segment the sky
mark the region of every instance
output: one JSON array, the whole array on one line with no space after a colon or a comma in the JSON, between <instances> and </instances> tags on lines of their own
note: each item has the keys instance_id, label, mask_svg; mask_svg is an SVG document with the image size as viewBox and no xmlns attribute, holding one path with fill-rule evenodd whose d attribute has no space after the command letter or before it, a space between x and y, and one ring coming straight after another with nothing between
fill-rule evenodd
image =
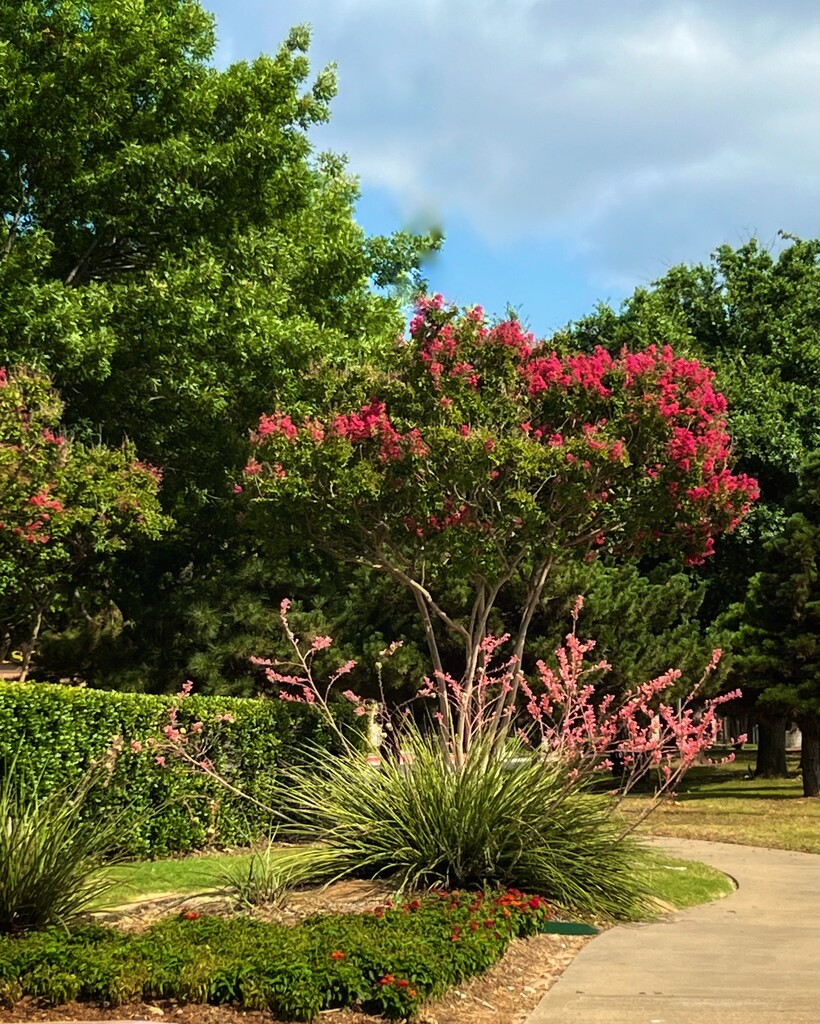
<instances>
[{"instance_id":1,"label":"sky","mask_svg":"<svg viewBox=\"0 0 820 1024\"><path fill-rule=\"evenodd\" d=\"M356 217L371 235L438 224L447 235L443 251L426 270L431 289L462 305L478 303L499 316L509 306L541 337L607 301L616 306L638 286L649 284L678 262L702 263L721 242L738 246L753 236L776 249L779 229L806 237L820 236L820 5L811 0L363 0L203 0L217 18L219 66L276 51L293 24L312 25L311 66L315 72L335 61L339 86L329 123L311 132L316 149L345 153L362 189Z\"/></svg>"}]
</instances>

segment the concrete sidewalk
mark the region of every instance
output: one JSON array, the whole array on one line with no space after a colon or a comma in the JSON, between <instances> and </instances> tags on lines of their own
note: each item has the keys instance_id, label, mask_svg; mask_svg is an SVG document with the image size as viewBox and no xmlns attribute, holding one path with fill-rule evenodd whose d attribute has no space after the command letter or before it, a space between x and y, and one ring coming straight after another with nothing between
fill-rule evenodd
<instances>
[{"instance_id":1,"label":"concrete sidewalk","mask_svg":"<svg viewBox=\"0 0 820 1024\"><path fill-rule=\"evenodd\" d=\"M676 857L703 861L733 876L740 888L726 899L670 915L659 923L619 926L600 935L587 945L527 1020L527 1024L788 1024L818 1024L820 1020L820 859L817 855L688 840L658 839L652 844Z\"/></svg>"}]
</instances>

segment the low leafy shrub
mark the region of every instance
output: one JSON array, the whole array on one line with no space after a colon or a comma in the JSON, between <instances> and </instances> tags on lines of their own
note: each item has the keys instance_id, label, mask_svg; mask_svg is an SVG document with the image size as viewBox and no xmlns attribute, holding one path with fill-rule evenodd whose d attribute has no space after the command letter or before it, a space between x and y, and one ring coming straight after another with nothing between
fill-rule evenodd
<instances>
[{"instance_id":1,"label":"low leafy shrub","mask_svg":"<svg viewBox=\"0 0 820 1024\"><path fill-rule=\"evenodd\" d=\"M87 794L79 820L100 823L129 806L129 820L122 830L127 852L133 856L159 856L198 848L210 842L236 843L247 835L269 834L271 817L251 802L229 793L214 780L171 761L161 769L146 741L159 734L177 700L173 697L89 690L85 688L34 683L0 683L0 765L17 757L16 770L21 785L44 796L79 785L90 766L108 750L116 737L123 738L122 748L105 783ZM182 728L200 720L210 724L209 755L221 774L245 794L269 806L277 802L279 765L298 759L305 745L334 749L339 740L309 708L271 700L191 696L180 704L178 720ZM354 721L353 713L343 706L338 710L345 720Z\"/></svg>"},{"instance_id":2,"label":"low leafy shrub","mask_svg":"<svg viewBox=\"0 0 820 1024\"><path fill-rule=\"evenodd\" d=\"M286 1020L311 1020L323 1009L359 1004L369 1011L393 1017L406 1017L424 1001L487 969L500 958L513 938L533 935L550 927L550 908L542 899L513 891L439 892L395 906L378 907L368 914L314 917L292 928L242 917L226 918L186 913L159 923L139 935L96 926L69 932L53 929L23 938L0 938L0 998L12 1003L28 994L54 1004L76 999L118 1006L126 1001L172 998L187 1002L234 1003L246 1009L266 1009Z\"/></svg>"},{"instance_id":3,"label":"low leafy shrub","mask_svg":"<svg viewBox=\"0 0 820 1024\"><path fill-rule=\"evenodd\" d=\"M106 767L97 765L73 790L53 792L45 796L25 784L14 759L0 776L0 932L9 932L67 923L104 895L111 883L99 869L121 848L123 814L99 821L82 820L85 806Z\"/></svg>"},{"instance_id":4,"label":"low leafy shrub","mask_svg":"<svg viewBox=\"0 0 820 1024\"><path fill-rule=\"evenodd\" d=\"M478 740L465 764L456 766L443 759L435 738L406 731L408 761L389 757L376 769L361 755L332 756L318 751L308 765L287 769L284 801L293 824L283 828L314 844L289 855L320 879L346 876L389 877L402 889L424 886L523 886L564 907L616 918L633 918L647 911L642 849L611 814L610 799L577 788L562 763L548 760L531 751L523 750L514 767L500 758L489 756Z\"/></svg>"}]
</instances>

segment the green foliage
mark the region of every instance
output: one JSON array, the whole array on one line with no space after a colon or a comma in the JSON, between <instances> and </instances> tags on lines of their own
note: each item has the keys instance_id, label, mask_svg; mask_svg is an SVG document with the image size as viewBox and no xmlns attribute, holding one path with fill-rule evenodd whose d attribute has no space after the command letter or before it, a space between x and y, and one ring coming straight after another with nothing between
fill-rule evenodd
<instances>
[{"instance_id":1,"label":"green foliage","mask_svg":"<svg viewBox=\"0 0 820 1024\"><path fill-rule=\"evenodd\" d=\"M775 255L753 239L736 249L722 244L707 265L675 266L650 288L639 288L617 313L606 305L568 329L562 343L590 348L598 343L615 352L624 345L633 350L660 338L708 363L716 372L717 384L729 401L729 424L739 469L753 475L761 486L761 500L734 537L720 540L719 556L707 571L712 581L707 605L712 614L744 595L748 579L760 568L759 557L764 542L777 534L786 517L785 504L796 487L800 467L820 442L820 242L783 235L786 244Z\"/></svg>"},{"instance_id":2,"label":"green foliage","mask_svg":"<svg viewBox=\"0 0 820 1024\"><path fill-rule=\"evenodd\" d=\"M91 765L114 745L119 750L105 784L90 789L80 811L81 822L102 822L129 807L128 825L123 827L125 850L135 856L154 856L201 847L210 841L233 842L269 832L271 820L261 810L230 794L202 773L190 773L171 761L163 769L157 765L145 740L158 734L167 720L172 698L100 691L45 684L11 684L0 684L0 761L16 757L15 775L24 791L35 788L43 797L78 785ZM309 708L272 701L193 696L180 703L179 721L184 728L203 720L210 757L218 771L249 796L269 805L278 802L280 765L298 758L305 744L333 746L333 740ZM215 723L217 715L232 714L234 722ZM131 749L132 740L144 746L140 753Z\"/></svg>"},{"instance_id":3,"label":"green foliage","mask_svg":"<svg viewBox=\"0 0 820 1024\"><path fill-rule=\"evenodd\" d=\"M123 680L125 663L137 661L171 677L209 645L189 639L185 601L175 599L178 588L212 579L215 562L227 586L247 552L229 491L244 458L247 431L274 393L293 401L312 398L340 366L379 354L401 328L400 297L421 287L420 264L441 242L435 234L368 238L353 218L358 186L340 156L312 154L309 129L327 119L336 84L332 67L311 76L308 60L309 31L297 26L274 55L215 69L213 20L195 0L69 0L53 5L34 0L0 0L0 217L5 226L0 245L0 348L8 362L47 369L67 403L66 418L76 437L118 447L127 437L140 458L163 470L163 504L178 526L161 544L145 543L101 586L65 608L54 630L68 635L48 666L56 674ZM124 627L99 636L84 625L113 605Z\"/></svg>"},{"instance_id":4,"label":"green foliage","mask_svg":"<svg viewBox=\"0 0 820 1024\"><path fill-rule=\"evenodd\" d=\"M752 578L744 605L734 610L741 619L734 643L737 651L735 672L745 685L758 692L758 704L777 707L792 715L820 716L820 454L814 454L805 465L791 507L794 513L787 521L781 534L767 543L762 560L762 570Z\"/></svg>"},{"instance_id":5,"label":"green foliage","mask_svg":"<svg viewBox=\"0 0 820 1024\"><path fill-rule=\"evenodd\" d=\"M131 445L118 450L74 443L62 436L59 424L62 406L45 377L24 369L10 374L0 367L0 629L6 645L28 644L29 656L44 616L71 593L99 580L112 565L112 556L140 538L156 539L171 522L160 513L157 498L159 472L137 461Z\"/></svg>"},{"instance_id":6,"label":"green foliage","mask_svg":"<svg viewBox=\"0 0 820 1024\"><path fill-rule=\"evenodd\" d=\"M291 892L302 879L294 868L281 860L281 852L269 840L264 847L252 851L250 855L240 860L236 859L224 863L216 875L216 880L240 905L248 907L266 907L270 908L282 906Z\"/></svg>"},{"instance_id":7,"label":"green foliage","mask_svg":"<svg viewBox=\"0 0 820 1024\"><path fill-rule=\"evenodd\" d=\"M64 925L99 901L111 887L112 881L99 870L108 863L122 846L123 827L128 815L121 809L101 819L91 819L84 813L89 795L104 779L106 768L104 764L93 765L75 788L42 795L18 767L19 753L9 761L0 762L0 932L19 931L56 924Z\"/></svg>"},{"instance_id":8,"label":"green foliage","mask_svg":"<svg viewBox=\"0 0 820 1024\"><path fill-rule=\"evenodd\" d=\"M395 1018L408 1016L424 1001L489 968L502 956L512 939L536 934L549 926L550 910L541 899L514 892L439 893L395 907L381 907L367 914L314 917L293 928L239 917L225 918L191 914L165 920L138 934L91 926L70 932L53 929L21 939L0 938L0 996L12 1003L27 994L55 1005L75 998L107 1005L164 998L216 1004L237 1004L245 1010L265 1009L282 1020L313 1020L321 1010L361 1003L367 1012Z\"/></svg>"},{"instance_id":9,"label":"green foliage","mask_svg":"<svg viewBox=\"0 0 820 1024\"><path fill-rule=\"evenodd\" d=\"M445 761L435 740L422 738L411 729L402 739L410 764L394 757L375 770L364 758L317 756L305 766L287 770L285 809L293 821L289 831L317 845L293 852L293 861L323 879L355 875L390 877L400 889L434 885L462 887L521 885L565 907L613 917L631 917L645 908L640 849L626 837L612 816L608 799L582 792L567 779L567 770L525 750L517 761L489 757L490 740L475 742L466 763L459 768Z\"/></svg>"}]
</instances>

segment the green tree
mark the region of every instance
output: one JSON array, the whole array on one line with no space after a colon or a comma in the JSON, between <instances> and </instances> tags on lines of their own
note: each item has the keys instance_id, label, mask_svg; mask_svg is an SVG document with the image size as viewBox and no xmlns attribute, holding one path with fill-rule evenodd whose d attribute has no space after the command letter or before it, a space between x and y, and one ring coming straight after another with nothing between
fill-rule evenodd
<instances>
[{"instance_id":1,"label":"green tree","mask_svg":"<svg viewBox=\"0 0 820 1024\"><path fill-rule=\"evenodd\" d=\"M612 351L641 346L662 338L714 367L718 386L728 399L728 421L738 468L758 479L762 497L734 535L720 538L715 559L698 571L709 583L702 614L708 622L722 615L732 603L744 600L750 578L761 569L765 544L779 535L788 517L787 503L795 490L801 465L820 444L820 240L782 235L785 244L777 254L767 250L755 238L737 248L722 244L707 265L678 265L648 288L639 288L618 312L605 305L566 331L568 340L587 349L599 344ZM785 772L784 719L770 708L762 711L757 771L769 775Z\"/></svg>"},{"instance_id":2,"label":"green tree","mask_svg":"<svg viewBox=\"0 0 820 1024\"><path fill-rule=\"evenodd\" d=\"M5 299L0 324L0 353L7 364L33 365L50 374L66 402L66 420L78 438L118 446L128 438L143 459L163 470L162 501L177 523L161 545L136 551L116 589L139 648L152 635L150 619L166 620L156 665L166 661L184 626L171 623L174 591L184 579L210 574L214 559L234 572L246 549L238 542L229 488L243 460L248 429L272 394L289 403L323 390L324 377L387 346L401 328L399 297L419 286L421 261L440 239L399 233L388 238L367 238L352 216L358 188L338 156L313 154L308 135L311 127L327 119L336 81L331 67L310 80L307 29L295 28L277 53L219 71L209 62L214 52L214 21L195 0L0 0L0 206L4 228L0 246L0 287Z\"/></svg>"},{"instance_id":3,"label":"green tree","mask_svg":"<svg viewBox=\"0 0 820 1024\"><path fill-rule=\"evenodd\" d=\"M10 374L0 367L0 628L5 651L20 643L25 653L19 678L26 677L45 617L77 591L102 589L101 576L111 568L112 556L141 537L156 538L167 524L157 505L158 471L136 460L130 449L117 450L73 443L61 433L59 424L61 405L44 377L25 371Z\"/></svg>"},{"instance_id":4,"label":"green tree","mask_svg":"<svg viewBox=\"0 0 820 1024\"><path fill-rule=\"evenodd\" d=\"M757 691L758 706L796 718L803 734L802 765L804 796L820 796L820 453L815 453L807 462L801 475L800 484L791 504L794 511L781 534L766 545L762 570L751 579L735 644L738 654L734 671L745 685Z\"/></svg>"}]
</instances>

